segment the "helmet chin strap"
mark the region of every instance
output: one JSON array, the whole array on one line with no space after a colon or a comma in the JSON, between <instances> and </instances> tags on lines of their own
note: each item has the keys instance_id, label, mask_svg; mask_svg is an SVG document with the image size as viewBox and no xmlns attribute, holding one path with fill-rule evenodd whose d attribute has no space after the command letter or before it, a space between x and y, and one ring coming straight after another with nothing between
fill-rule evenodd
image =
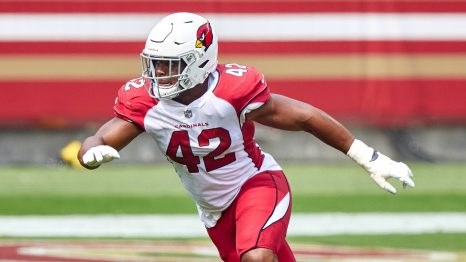
<instances>
[{"instance_id":1,"label":"helmet chin strap","mask_svg":"<svg viewBox=\"0 0 466 262\"><path fill-rule=\"evenodd\" d=\"M182 93L187 90L193 88L185 88L182 86L180 80L169 89L171 90L167 92L163 92L163 88L158 88L158 87L154 80L151 81L151 86L152 92L156 98L169 100L177 97ZM190 81L189 79L185 79L185 81Z\"/></svg>"},{"instance_id":2,"label":"helmet chin strap","mask_svg":"<svg viewBox=\"0 0 466 262\"><path fill-rule=\"evenodd\" d=\"M152 91L153 89L152 93L154 93L157 98L162 99L170 99L174 98L179 95L180 91L181 91L179 87L180 87L178 82L167 90L167 92L162 92L165 91L163 88L158 87L158 85L154 82L156 81L151 81Z\"/></svg>"}]
</instances>

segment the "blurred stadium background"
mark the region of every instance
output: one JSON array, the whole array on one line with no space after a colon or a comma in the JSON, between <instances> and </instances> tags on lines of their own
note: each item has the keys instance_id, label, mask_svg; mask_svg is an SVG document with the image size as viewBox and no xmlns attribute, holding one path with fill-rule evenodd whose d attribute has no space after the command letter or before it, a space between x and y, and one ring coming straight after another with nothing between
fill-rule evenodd
<instances>
[{"instance_id":1,"label":"blurred stadium background","mask_svg":"<svg viewBox=\"0 0 466 262\"><path fill-rule=\"evenodd\" d=\"M466 0L460 0L340 0L200 0L0 0L0 153L1 214L8 215L106 213L158 213L157 208L131 210L130 206L141 200L137 197L126 202L117 197L118 190L109 192L106 185L113 177L103 175L99 189L86 191L95 181L67 176L63 180L42 186L43 181L54 181L56 173L78 175L81 171L62 167L62 149L75 140L82 140L113 115L112 108L117 89L128 80L140 76L139 55L148 32L161 17L171 12L186 11L199 13L211 19L220 37L219 61L253 65L264 73L272 91L310 103L326 111L345 124L357 136L394 158L410 162L421 179L419 191L400 199L411 203L400 208L400 212L465 212L466 140ZM308 135L277 131L259 126L257 138L264 150L272 154L282 163L287 163L292 177L307 172L336 174L337 179L343 179L349 161L344 156ZM315 185L323 182L296 179L297 191L304 194L301 205L305 205L307 185L317 192L313 197L322 201L323 210L296 206L301 212L349 212L386 211L367 203L353 210L342 210L339 196L346 194L360 196L347 201L364 201L364 195L376 196L383 193L364 189L362 195L341 185L327 191ZM122 151L122 158L101 173L125 170L123 178L135 173L149 174L148 170L140 170L136 165L167 164L148 136L142 135ZM140 181L120 193L129 197L142 189L142 195L164 201L162 194L151 195ZM389 211L393 212L400 203L381 196L382 203L390 205ZM453 237L451 242L464 242L465 232ZM312 164L296 171L290 163ZM84 204L84 209L59 209L66 206ZM120 210L115 206L105 209L106 203L128 205ZM126 178L114 187L131 184L131 178ZM416 205L427 198L431 200L417 211ZM100 194L111 195L96 202L92 197ZM165 188L176 187L170 194L179 195L177 186L167 184ZM89 206L100 201L105 201L94 209ZM177 212L162 207L161 213ZM186 206L181 212L195 212ZM350 185L359 186L346 180L340 180ZM189 203L183 196L179 203ZM465 245L454 248L465 251ZM444 175L444 180L431 177ZM434 202L436 198L449 203ZM58 196L64 202L54 202ZM311 169L317 163L319 170ZM439 242L445 239L435 235ZM336 171L334 166L343 166Z\"/></svg>"},{"instance_id":2,"label":"blurred stadium background","mask_svg":"<svg viewBox=\"0 0 466 262\"><path fill-rule=\"evenodd\" d=\"M262 71L273 91L310 103L327 111L380 149L396 157L415 160L465 160L466 86L466 1L406 0L352 0L334 1L300 0L285 1L253 0L152 1L146 0L43 0L14 1L0 0L0 82L2 93L0 97L0 163L43 163L55 157L57 151L71 139L80 139L94 131L96 126L112 116L112 107L117 89L128 80L140 76L139 54L149 30L162 16L174 11L188 11L201 13L210 18L220 36L220 62L251 64ZM278 157L303 160L335 160L335 154L306 136L293 137L264 131L259 133L259 138L266 148ZM121 160L132 162L142 159L149 162L160 158L149 143L142 141L129 148L137 148ZM282 150L280 143L285 138L292 152Z\"/></svg>"}]
</instances>

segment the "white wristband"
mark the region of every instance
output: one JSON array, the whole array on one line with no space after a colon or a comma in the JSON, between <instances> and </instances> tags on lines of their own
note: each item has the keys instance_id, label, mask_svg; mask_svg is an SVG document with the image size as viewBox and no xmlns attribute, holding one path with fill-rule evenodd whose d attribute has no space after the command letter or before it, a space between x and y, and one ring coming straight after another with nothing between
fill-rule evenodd
<instances>
[{"instance_id":1,"label":"white wristband","mask_svg":"<svg viewBox=\"0 0 466 262\"><path fill-rule=\"evenodd\" d=\"M360 165L364 166L365 165L369 162L370 162L374 153L374 149L368 146L363 142L357 139L355 139L347 153L347 156L353 160Z\"/></svg>"}]
</instances>

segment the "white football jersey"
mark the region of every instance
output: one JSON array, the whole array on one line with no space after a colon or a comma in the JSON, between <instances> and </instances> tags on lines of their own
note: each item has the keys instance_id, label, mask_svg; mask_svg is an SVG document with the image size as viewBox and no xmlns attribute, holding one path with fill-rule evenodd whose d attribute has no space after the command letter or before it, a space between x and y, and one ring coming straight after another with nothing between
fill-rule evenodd
<instances>
[{"instance_id":1,"label":"white football jersey","mask_svg":"<svg viewBox=\"0 0 466 262\"><path fill-rule=\"evenodd\" d=\"M145 89L142 78L131 80L119 90L114 110L117 116L138 125L151 135L159 148L173 165L183 185L197 204L203 222L209 227L213 226L223 210L227 208L233 201L246 181L253 176L266 170L281 170L279 166L271 156L263 152L257 144L254 138L255 127L253 121L246 121L245 114L259 107L269 99L270 92L262 75L253 68L234 64L218 65L217 70L209 76L209 91L187 106L172 100L158 100L150 97Z\"/></svg>"}]
</instances>

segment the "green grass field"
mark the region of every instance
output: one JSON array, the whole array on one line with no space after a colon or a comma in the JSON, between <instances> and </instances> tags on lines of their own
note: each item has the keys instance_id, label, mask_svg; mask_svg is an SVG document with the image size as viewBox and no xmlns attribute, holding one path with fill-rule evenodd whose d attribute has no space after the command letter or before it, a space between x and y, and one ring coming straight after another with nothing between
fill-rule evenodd
<instances>
[{"instance_id":1,"label":"green grass field","mask_svg":"<svg viewBox=\"0 0 466 262\"><path fill-rule=\"evenodd\" d=\"M195 212L195 208L182 187L177 176L169 165L153 166L131 166L109 165L93 171L71 169L64 167L0 167L0 214L6 215L49 214L105 214L190 213ZM360 167L353 165L289 165L283 166L286 172L293 191L294 203L294 212L415 212L466 211L466 189L466 164L415 164L411 165L415 176L416 188L403 190L397 181L392 182L400 191L394 196L378 188Z\"/></svg>"},{"instance_id":2,"label":"green grass field","mask_svg":"<svg viewBox=\"0 0 466 262\"><path fill-rule=\"evenodd\" d=\"M185 192L169 164L158 166L151 165L133 166L113 164L92 171L71 169L64 167L0 167L0 215L61 214L145 214L196 213L194 205ZM286 172L293 191L293 212L466 212L466 164L410 164L415 176L416 188L403 190L397 181L392 182L400 190L396 197L378 188L361 168L351 164L333 165L282 165ZM302 237L292 239L292 241L316 242L330 244L346 244L366 246L384 246L447 250L466 250L466 234L425 234L421 235Z\"/></svg>"}]
</instances>

